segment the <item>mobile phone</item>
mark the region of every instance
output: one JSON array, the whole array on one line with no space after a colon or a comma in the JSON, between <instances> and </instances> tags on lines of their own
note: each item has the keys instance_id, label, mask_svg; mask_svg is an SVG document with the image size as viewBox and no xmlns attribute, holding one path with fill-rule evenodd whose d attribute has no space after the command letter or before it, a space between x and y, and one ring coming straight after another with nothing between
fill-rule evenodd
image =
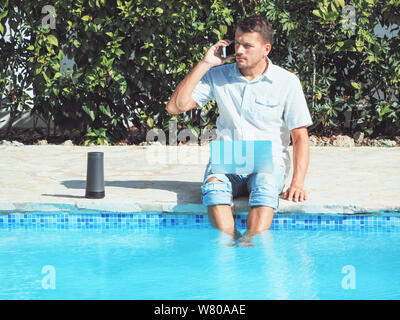
<instances>
[{"instance_id":1,"label":"mobile phone","mask_svg":"<svg viewBox=\"0 0 400 320\"><path fill-rule=\"evenodd\" d=\"M232 43L227 46L222 47L222 58L226 58L234 54L235 54L235 46L233 41Z\"/></svg>"}]
</instances>

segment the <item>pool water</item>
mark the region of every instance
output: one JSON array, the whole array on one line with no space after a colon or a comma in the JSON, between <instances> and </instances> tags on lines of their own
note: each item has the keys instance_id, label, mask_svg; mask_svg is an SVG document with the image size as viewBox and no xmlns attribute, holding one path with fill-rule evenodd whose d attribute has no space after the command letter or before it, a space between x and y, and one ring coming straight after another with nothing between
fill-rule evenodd
<instances>
[{"instance_id":1,"label":"pool water","mask_svg":"<svg viewBox=\"0 0 400 320\"><path fill-rule=\"evenodd\" d=\"M396 227L348 227L322 228L317 225L309 227L301 225L284 228L275 223L271 229L252 238L253 247L227 246L231 241L231 237L207 225L186 225L184 229L170 225L154 227L105 227L83 228L73 224L61 228L57 225L34 227L30 224L0 224L0 299L207 299L400 299L400 229Z\"/></svg>"}]
</instances>

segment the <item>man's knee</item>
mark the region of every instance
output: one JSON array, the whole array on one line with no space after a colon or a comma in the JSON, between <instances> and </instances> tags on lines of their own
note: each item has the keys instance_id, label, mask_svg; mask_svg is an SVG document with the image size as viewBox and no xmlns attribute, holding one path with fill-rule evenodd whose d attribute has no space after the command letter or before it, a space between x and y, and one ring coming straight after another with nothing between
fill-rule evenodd
<instances>
[{"instance_id":1,"label":"man's knee","mask_svg":"<svg viewBox=\"0 0 400 320\"><path fill-rule=\"evenodd\" d=\"M227 204L232 205L232 187L231 183L220 180L215 177L211 177L205 181L202 186L202 201L205 206L221 204Z\"/></svg>"}]
</instances>

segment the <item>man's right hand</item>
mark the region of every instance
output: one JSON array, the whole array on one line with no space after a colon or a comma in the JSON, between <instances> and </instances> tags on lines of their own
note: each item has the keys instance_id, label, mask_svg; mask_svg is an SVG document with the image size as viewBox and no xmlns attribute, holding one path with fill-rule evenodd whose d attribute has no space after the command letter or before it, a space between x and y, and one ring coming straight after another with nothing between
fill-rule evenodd
<instances>
[{"instance_id":1,"label":"man's right hand","mask_svg":"<svg viewBox=\"0 0 400 320\"><path fill-rule=\"evenodd\" d=\"M207 64L211 67L213 67L224 64L227 61L235 57L233 55L226 58L222 58L221 56L222 52L222 46L228 46L233 41L229 40L219 40L218 42L211 47L210 47L202 60L202 62Z\"/></svg>"}]
</instances>

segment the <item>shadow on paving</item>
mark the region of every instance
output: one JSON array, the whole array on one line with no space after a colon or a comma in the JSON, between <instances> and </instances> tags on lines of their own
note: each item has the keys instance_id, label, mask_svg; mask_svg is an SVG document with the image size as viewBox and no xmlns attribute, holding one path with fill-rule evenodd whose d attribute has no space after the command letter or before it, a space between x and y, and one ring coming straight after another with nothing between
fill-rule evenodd
<instances>
[{"instance_id":1,"label":"shadow on paving","mask_svg":"<svg viewBox=\"0 0 400 320\"><path fill-rule=\"evenodd\" d=\"M177 193L177 204L186 203L201 203L201 182L168 181L164 180L158 181L159 180L137 181L133 180L123 181L116 181L104 181L105 192L107 197L107 187L116 187L132 189L153 189L154 193L148 195L146 200L152 200L156 201L161 200L159 194L158 196L157 191L164 190ZM41 194L44 196L49 196L65 198L85 198L86 180L66 180L61 183L68 189L82 189L82 196L78 196L65 194ZM127 193L126 195L132 198L132 194Z\"/></svg>"}]
</instances>

